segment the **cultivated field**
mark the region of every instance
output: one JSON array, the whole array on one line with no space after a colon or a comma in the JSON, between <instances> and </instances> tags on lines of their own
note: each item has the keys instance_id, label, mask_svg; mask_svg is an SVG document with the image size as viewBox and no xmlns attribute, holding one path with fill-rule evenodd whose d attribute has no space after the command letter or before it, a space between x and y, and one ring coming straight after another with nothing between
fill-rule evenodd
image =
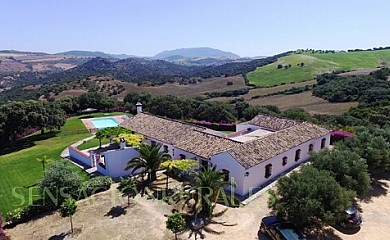
<instances>
[{"instance_id":1,"label":"cultivated field","mask_svg":"<svg viewBox=\"0 0 390 240\"><path fill-rule=\"evenodd\" d=\"M332 115L341 114L347 111L352 107L357 107L357 102L337 103L330 103L323 99L313 96L310 90L299 94L285 95L278 95L272 96L256 99L249 101L250 104L257 105L273 105L278 106L282 110L290 109L295 107L302 108L311 114L330 114Z\"/></svg>"},{"instance_id":2,"label":"cultivated field","mask_svg":"<svg viewBox=\"0 0 390 240\"><path fill-rule=\"evenodd\" d=\"M39 71L53 70L59 68L65 70L72 68L85 61L89 58L79 56L61 55L54 54L48 55L49 54L19 53L0 53L0 72L16 72Z\"/></svg>"},{"instance_id":3,"label":"cultivated field","mask_svg":"<svg viewBox=\"0 0 390 240\"><path fill-rule=\"evenodd\" d=\"M306 80L312 79L317 75L335 70L351 70L373 68L380 66L389 66L390 60L390 50L382 50L378 51L348 52L330 53L316 53L312 54L307 52L300 54L292 54L288 56L280 58L277 62L258 68L254 71L247 74L250 83L262 86L269 86L278 85L282 83L300 82ZM276 67L280 64L283 65L283 68L279 69ZM301 63L304 63L303 67L296 65ZM284 67L291 64L291 67L286 69Z\"/></svg>"},{"instance_id":4,"label":"cultivated field","mask_svg":"<svg viewBox=\"0 0 390 240\"><path fill-rule=\"evenodd\" d=\"M297 94L285 95L282 94L265 97L261 97L256 99L249 99L252 94L250 90L250 95L245 95L239 96L245 98L248 103L252 105L258 105L262 106L267 105L273 105L277 106L281 110L286 110L292 108L302 108L311 114L323 114L336 115L341 114L348 111L351 107L355 107L359 104L357 102L337 103L331 103L323 99L313 96L310 90L302 93ZM221 98L212 98L207 101L218 101L227 102L235 98L219 97ZM269 88L269 90L275 88ZM261 89L255 89L258 90L263 90Z\"/></svg>"}]
</instances>

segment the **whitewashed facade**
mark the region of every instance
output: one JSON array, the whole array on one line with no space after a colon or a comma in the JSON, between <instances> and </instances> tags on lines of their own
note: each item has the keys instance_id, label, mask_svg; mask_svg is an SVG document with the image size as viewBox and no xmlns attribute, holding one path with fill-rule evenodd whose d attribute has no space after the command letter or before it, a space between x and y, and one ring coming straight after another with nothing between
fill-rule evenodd
<instances>
[{"instance_id":1,"label":"whitewashed facade","mask_svg":"<svg viewBox=\"0 0 390 240\"><path fill-rule=\"evenodd\" d=\"M256 116L252 121L236 125L236 134L233 133L231 138L215 131L169 119L159 117L144 113L140 113L121 124L137 133L144 135L147 142L162 144L162 150L170 154L173 159L191 158L199 161L199 166L214 165L219 169L223 170L236 185L234 192L242 196L249 195L264 187L282 175L290 171L309 159L311 151L316 152L330 145L330 131L314 124L262 115Z\"/></svg>"}]
</instances>

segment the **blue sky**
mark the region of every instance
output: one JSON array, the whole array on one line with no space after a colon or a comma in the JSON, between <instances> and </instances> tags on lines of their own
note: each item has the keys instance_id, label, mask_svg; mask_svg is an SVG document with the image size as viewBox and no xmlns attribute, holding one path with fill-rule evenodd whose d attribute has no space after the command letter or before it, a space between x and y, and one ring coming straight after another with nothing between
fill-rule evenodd
<instances>
[{"instance_id":1,"label":"blue sky","mask_svg":"<svg viewBox=\"0 0 390 240\"><path fill-rule=\"evenodd\" d=\"M192 0L62 0L0 0L0 49L10 49L47 52L52 53L70 50L88 50L130 54L142 56L152 56L164 50L189 47L211 47L233 52L241 56L260 56L271 55L300 48L331 49L339 50L357 48L370 48L380 46L390 46L390 2L383 0L328 0L324 1L308 0Z\"/></svg>"}]
</instances>

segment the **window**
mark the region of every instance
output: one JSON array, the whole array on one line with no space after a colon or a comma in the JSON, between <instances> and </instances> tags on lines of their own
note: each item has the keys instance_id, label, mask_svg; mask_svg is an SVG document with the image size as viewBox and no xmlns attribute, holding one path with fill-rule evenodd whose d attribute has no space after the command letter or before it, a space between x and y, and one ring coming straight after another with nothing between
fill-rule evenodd
<instances>
[{"instance_id":1,"label":"window","mask_svg":"<svg viewBox=\"0 0 390 240\"><path fill-rule=\"evenodd\" d=\"M186 155L182 154L179 155L179 156L181 160L186 159Z\"/></svg>"},{"instance_id":2,"label":"window","mask_svg":"<svg viewBox=\"0 0 390 240\"><path fill-rule=\"evenodd\" d=\"M168 153L168 146L166 145L163 146L164 149L164 153Z\"/></svg>"},{"instance_id":3,"label":"window","mask_svg":"<svg viewBox=\"0 0 390 240\"><path fill-rule=\"evenodd\" d=\"M105 156L103 155L97 155L96 153L95 157L96 155L96 159L100 167L103 167L101 168L106 169L105 158Z\"/></svg>"},{"instance_id":4,"label":"window","mask_svg":"<svg viewBox=\"0 0 390 240\"><path fill-rule=\"evenodd\" d=\"M288 159L286 155L284 158L283 156L282 163L283 166L287 165L287 161Z\"/></svg>"},{"instance_id":5,"label":"window","mask_svg":"<svg viewBox=\"0 0 390 240\"><path fill-rule=\"evenodd\" d=\"M208 169L209 166L209 162L206 160L201 160L201 170L206 169Z\"/></svg>"},{"instance_id":6,"label":"window","mask_svg":"<svg viewBox=\"0 0 390 240\"><path fill-rule=\"evenodd\" d=\"M222 173L224 174L224 181L229 181L229 174L230 172L228 170L224 169L222 169Z\"/></svg>"},{"instance_id":7,"label":"window","mask_svg":"<svg viewBox=\"0 0 390 240\"><path fill-rule=\"evenodd\" d=\"M300 160L301 156L301 151L299 148L297 151L296 149L295 160L296 162Z\"/></svg>"},{"instance_id":8,"label":"window","mask_svg":"<svg viewBox=\"0 0 390 240\"><path fill-rule=\"evenodd\" d=\"M311 144L309 146L308 152L312 152L314 148L314 146L315 145Z\"/></svg>"},{"instance_id":9,"label":"window","mask_svg":"<svg viewBox=\"0 0 390 240\"><path fill-rule=\"evenodd\" d=\"M272 174L272 164L268 164L267 166L266 164L265 171L265 178L269 178Z\"/></svg>"},{"instance_id":10,"label":"window","mask_svg":"<svg viewBox=\"0 0 390 240\"><path fill-rule=\"evenodd\" d=\"M325 148L326 142L326 138L323 138L321 141L321 149Z\"/></svg>"}]
</instances>

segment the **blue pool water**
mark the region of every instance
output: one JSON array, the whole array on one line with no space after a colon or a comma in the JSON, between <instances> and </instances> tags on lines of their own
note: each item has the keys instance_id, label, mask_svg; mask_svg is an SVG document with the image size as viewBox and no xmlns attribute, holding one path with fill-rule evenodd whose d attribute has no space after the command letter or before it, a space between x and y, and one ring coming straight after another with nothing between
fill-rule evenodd
<instances>
[{"instance_id":1,"label":"blue pool water","mask_svg":"<svg viewBox=\"0 0 390 240\"><path fill-rule=\"evenodd\" d=\"M104 118L100 119L95 119L91 120L91 121L95 127L99 129L109 127L116 127L120 124L113 118Z\"/></svg>"}]
</instances>

